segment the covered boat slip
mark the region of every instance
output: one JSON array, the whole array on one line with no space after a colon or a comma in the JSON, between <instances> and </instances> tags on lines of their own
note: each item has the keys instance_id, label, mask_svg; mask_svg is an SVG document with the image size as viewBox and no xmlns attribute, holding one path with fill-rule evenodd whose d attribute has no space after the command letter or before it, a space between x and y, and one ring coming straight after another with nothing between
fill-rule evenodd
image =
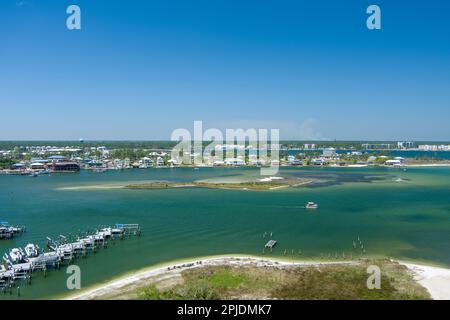
<instances>
[{"instance_id":1,"label":"covered boat slip","mask_svg":"<svg viewBox=\"0 0 450 320\"><path fill-rule=\"evenodd\" d=\"M19 248L13 248L3 256L4 265L1 266L0 273L0 288L4 291L9 288L10 290L17 280L24 279L31 283L31 273L37 270L44 271L44 275L51 268L56 269L67 260L70 263L79 256L86 256L88 251L94 252L100 247L106 248L109 240L113 241L117 238L122 239L132 235L140 235L140 226L137 224L117 224L113 227L108 227L102 228L91 234L87 234L83 237L79 236L73 242L61 234L56 241L47 236L47 247L50 251L45 252L36 245L30 243L25 246L25 249Z\"/></svg>"},{"instance_id":2,"label":"covered boat slip","mask_svg":"<svg viewBox=\"0 0 450 320\"><path fill-rule=\"evenodd\" d=\"M10 239L14 237L14 235L19 234L20 234L25 231L25 227L21 226L22 227L16 226L10 226L10 224L8 222L4 221L0 221L0 240L5 239Z\"/></svg>"}]
</instances>

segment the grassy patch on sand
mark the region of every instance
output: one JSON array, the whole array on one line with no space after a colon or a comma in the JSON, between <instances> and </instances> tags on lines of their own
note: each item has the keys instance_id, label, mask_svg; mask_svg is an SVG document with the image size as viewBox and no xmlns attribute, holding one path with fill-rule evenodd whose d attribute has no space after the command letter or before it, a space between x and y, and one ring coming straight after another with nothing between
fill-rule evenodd
<instances>
[{"instance_id":1,"label":"grassy patch on sand","mask_svg":"<svg viewBox=\"0 0 450 320\"><path fill-rule=\"evenodd\" d=\"M130 189L162 189L169 188L192 187L217 188L223 189L260 190L268 190L273 188L277 188L285 186L287 187L290 185L285 183L263 182L253 182L231 183L219 183L197 182L182 183L166 182L154 182L150 183L128 185L124 187Z\"/></svg>"},{"instance_id":2,"label":"grassy patch on sand","mask_svg":"<svg viewBox=\"0 0 450 320\"><path fill-rule=\"evenodd\" d=\"M310 180L294 179L283 179L285 180L267 181L257 181L216 183L210 182L199 181L189 182L169 182L159 181L136 184L125 185L125 188L130 189L161 189L172 188L195 187L226 189L249 190L269 190L305 184L311 182Z\"/></svg>"},{"instance_id":3,"label":"grassy patch on sand","mask_svg":"<svg viewBox=\"0 0 450 320\"><path fill-rule=\"evenodd\" d=\"M405 266L387 260L366 261L356 265L327 265L304 267L267 267L245 266L208 266L185 270L182 274L182 281L168 288L159 288L154 283L136 291L136 297L140 299L191 299L195 300L208 299L362 299L376 300L381 299L430 299L428 292L413 280L412 276ZM381 289L369 290L366 285L368 277L367 267L374 264L381 268Z\"/></svg>"}]
</instances>

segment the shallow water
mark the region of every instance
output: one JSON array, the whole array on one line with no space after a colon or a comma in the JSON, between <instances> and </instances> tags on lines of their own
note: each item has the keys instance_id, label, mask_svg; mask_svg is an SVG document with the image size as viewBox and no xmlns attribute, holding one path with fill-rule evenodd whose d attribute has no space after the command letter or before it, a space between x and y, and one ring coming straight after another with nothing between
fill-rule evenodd
<instances>
[{"instance_id":1,"label":"shallow water","mask_svg":"<svg viewBox=\"0 0 450 320\"><path fill-rule=\"evenodd\" d=\"M284 250L294 250L296 258L302 259L324 257L359 255L362 250L353 248L353 241L360 237L369 255L422 260L450 266L450 168L410 168L406 170L391 168L282 168L278 176L315 179L312 185L269 191L253 191L188 188L153 190L128 190L110 187L137 181L159 180L186 181L208 179L248 179L259 175L259 169L202 168L198 171L190 168L112 171L100 173L82 171L78 174L56 174L34 178L26 176L0 176L0 220L27 226L28 232L12 240L0 241L0 252L32 242L44 247L46 236L75 234L98 226L119 223L140 223L143 235L116 242L98 253L76 261L82 271L82 287L107 280L126 272L162 262L189 257L228 253L261 254L263 245L269 238L263 238L263 232L272 232L278 244L270 255L281 256ZM20 298L47 298L67 292L65 270L48 272L46 280L41 272L34 274L32 286L22 285ZM319 210L308 211L302 208L307 201L319 202ZM12 296L0 294L0 299L18 298L14 291ZM87 186L109 186L109 188L77 188Z\"/></svg>"}]
</instances>

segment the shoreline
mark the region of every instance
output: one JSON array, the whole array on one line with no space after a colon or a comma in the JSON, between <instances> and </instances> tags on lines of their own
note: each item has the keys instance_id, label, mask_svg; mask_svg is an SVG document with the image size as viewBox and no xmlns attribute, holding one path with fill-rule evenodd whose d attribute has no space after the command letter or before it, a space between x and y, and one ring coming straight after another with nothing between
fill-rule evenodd
<instances>
[{"instance_id":1,"label":"shoreline","mask_svg":"<svg viewBox=\"0 0 450 320\"><path fill-rule=\"evenodd\" d=\"M402 261L397 261L406 266L413 274L414 280L427 289L431 296L433 300L450 300L450 269L445 268L426 265L418 264Z\"/></svg>"},{"instance_id":2,"label":"shoreline","mask_svg":"<svg viewBox=\"0 0 450 320\"><path fill-rule=\"evenodd\" d=\"M213 265L240 265L251 264L259 266L306 266L329 265L349 265L359 263L356 261L324 261L287 259L244 254L227 254L223 255L218 255L187 258L163 263L128 272L113 278L105 282L92 285L76 293L63 294L53 298L64 300L82 300L99 298L111 290L123 288L136 282L167 273L171 271L177 271L180 273L184 270L192 268ZM197 264L200 260L202 264Z\"/></svg>"},{"instance_id":3,"label":"shoreline","mask_svg":"<svg viewBox=\"0 0 450 320\"><path fill-rule=\"evenodd\" d=\"M403 168L407 167L411 168L418 167L450 167L450 163L446 162L442 163L414 163L410 164L406 163L402 165L398 166L377 165L363 164L330 165L288 165L282 164L278 167L287 168L348 168ZM261 168L259 167L250 165L238 166L196 166L182 165L184 166L170 167L167 166L163 167L131 168L120 169L121 170L130 170L135 169L135 170L158 169L189 169L212 168L225 168L229 169L250 168ZM37 172L40 170L37 170L26 172L8 169L0 169L0 175L4 175L27 176L33 172ZM106 171L114 171L119 169L115 168L102 168L102 170L96 173L102 173ZM89 168L81 168L81 171L94 172L97 170ZM58 172L51 172L52 174L65 173L75 173L73 172Z\"/></svg>"},{"instance_id":4,"label":"shoreline","mask_svg":"<svg viewBox=\"0 0 450 320\"><path fill-rule=\"evenodd\" d=\"M135 285L140 282L157 276L180 277L182 271L189 269L206 266L229 265L239 266L250 265L261 267L292 266L310 266L333 265L354 265L361 262L357 260L349 261L327 261L303 260L276 258L242 254L229 254L225 255L220 255L188 258L155 265L132 271L101 283L92 285L75 293L62 294L54 298L62 300L90 300L104 297L113 292L124 289L129 286ZM450 300L450 269L428 265L419 264L406 261L391 259L407 267L413 273L413 278L429 292L433 300Z\"/></svg>"}]
</instances>

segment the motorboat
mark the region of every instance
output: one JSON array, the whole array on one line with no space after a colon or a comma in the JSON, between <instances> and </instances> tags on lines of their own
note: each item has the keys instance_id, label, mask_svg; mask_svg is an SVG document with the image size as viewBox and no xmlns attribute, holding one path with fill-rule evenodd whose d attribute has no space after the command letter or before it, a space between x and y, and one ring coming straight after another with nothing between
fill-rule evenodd
<instances>
[{"instance_id":1,"label":"motorboat","mask_svg":"<svg viewBox=\"0 0 450 320\"><path fill-rule=\"evenodd\" d=\"M24 249L26 257L27 258L34 258L38 256L39 256L39 248L37 245L30 243L26 245Z\"/></svg>"},{"instance_id":2,"label":"motorboat","mask_svg":"<svg viewBox=\"0 0 450 320\"><path fill-rule=\"evenodd\" d=\"M12 263L20 263L24 261L25 256L23 252L20 248L13 248L9 253L9 257Z\"/></svg>"},{"instance_id":3,"label":"motorboat","mask_svg":"<svg viewBox=\"0 0 450 320\"><path fill-rule=\"evenodd\" d=\"M316 209L318 208L318 204L313 202L308 202L305 207L307 209Z\"/></svg>"}]
</instances>

